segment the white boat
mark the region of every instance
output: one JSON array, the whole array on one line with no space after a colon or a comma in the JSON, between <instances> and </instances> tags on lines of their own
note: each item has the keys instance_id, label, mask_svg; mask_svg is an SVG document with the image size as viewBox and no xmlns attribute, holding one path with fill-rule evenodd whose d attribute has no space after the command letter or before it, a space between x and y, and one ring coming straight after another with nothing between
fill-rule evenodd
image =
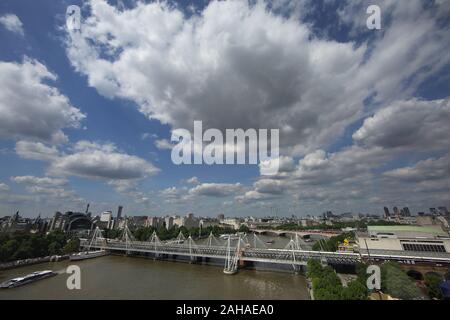
<instances>
[{"instance_id":1,"label":"white boat","mask_svg":"<svg viewBox=\"0 0 450 320\"><path fill-rule=\"evenodd\" d=\"M4 289L17 287L20 286L43 279L57 275L57 273L50 270L46 270L44 271L40 271L34 272L25 276L12 279L11 279L0 284L0 288Z\"/></svg>"},{"instance_id":2,"label":"white boat","mask_svg":"<svg viewBox=\"0 0 450 320\"><path fill-rule=\"evenodd\" d=\"M104 250L97 250L95 251L86 251L71 255L69 258L72 261L82 260L89 259L93 258L107 255L107 252Z\"/></svg>"},{"instance_id":3,"label":"white boat","mask_svg":"<svg viewBox=\"0 0 450 320\"><path fill-rule=\"evenodd\" d=\"M220 235L219 238L224 240L228 240L230 238L232 240L238 240L239 238L240 237L234 234L222 234L224 235Z\"/></svg>"}]
</instances>

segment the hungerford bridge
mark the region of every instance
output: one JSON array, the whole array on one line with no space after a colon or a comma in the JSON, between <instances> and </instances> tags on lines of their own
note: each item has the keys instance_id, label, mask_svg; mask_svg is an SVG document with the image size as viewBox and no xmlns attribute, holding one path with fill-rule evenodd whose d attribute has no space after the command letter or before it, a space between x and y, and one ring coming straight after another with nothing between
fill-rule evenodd
<instances>
[{"instance_id":1,"label":"hungerford bridge","mask_svg":"<svg viewBox=\"0 0 450 320\"><path fill-rule=\"evenodd\" d=\"M121 252L127 254L136 253L149 254L158 259L183 257L188 259L192 262L204 259L218 259L224 261L224 274L235 274L239 267L244 265L248 262L255 262L271 264L292 266L294 272L306 264L309 259L319 260L322 264L339 265L353 265L359 262L370 260L379 261L393 260L412 264L416 263L441 264L450 265L450 254L441 254L416 252L410 253L401 251L367 252L362 250L358 253L348 252L335 252L303 250L300 246L300 236L295 234L284 249L267 248L264 242L260 240L255 233L251 242L246 235L230 235L225 243L221 243L212 233L208 236L206 243L201 245L195 243L191 236L186 239L181 232L175 240L167 241L160 241L155 231L148 241L136 241L126 225L120 239L109 239L103 238L100 229L96 229L91 239L82 239L80 245L86 250L105 250L111 252Z\"/></svg>"}]
</instances>

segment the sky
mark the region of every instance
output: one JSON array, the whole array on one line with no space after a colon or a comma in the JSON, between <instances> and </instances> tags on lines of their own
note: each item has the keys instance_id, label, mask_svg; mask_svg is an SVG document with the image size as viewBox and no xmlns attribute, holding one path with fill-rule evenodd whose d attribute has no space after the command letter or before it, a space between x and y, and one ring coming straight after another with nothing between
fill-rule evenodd
<instances>
[{"instance_id":1,"label":"sky","mask_svg":"<svg viewBox=\"0 0 450 320\"><path fill-rule=\"evenodd\" d=\"M381 213L384 206L410 207L411 212L428 211L430 207L450 206L450 2L443 0L426 1L414 0L351 0L155 1L50 1L5 0L0 6L0 215L10 215L18 211L25 217L52 216L55 211L84 211L88 202L93 215L123 205L125 215L163 216L168 214L214 216L220 213L230 216L291 216L318 215L325 211L344 212ZM204 128L229 129L279 129L280 135L279 172L275 175L263 175L258 164L228 165L175 165L171 157L171 133L178 128L192 129L194 121L202 121ZM79 5L81 15L81 29L69 30L65 24L68 5ZM381 29L369 30L366 25L368 5L377 4L381 10Z\"/></svg>"}]
</instances>

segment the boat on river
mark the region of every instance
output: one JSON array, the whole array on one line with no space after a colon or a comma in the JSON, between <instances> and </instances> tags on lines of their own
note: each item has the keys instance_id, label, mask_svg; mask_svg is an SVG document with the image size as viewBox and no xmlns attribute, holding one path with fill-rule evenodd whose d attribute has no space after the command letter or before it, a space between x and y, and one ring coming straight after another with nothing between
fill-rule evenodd
<instances>
[{"instance_id":1,"label":"boat on river","mask_svg":"<svg viewBox=\"0 0 450 320\"><path fill-rule=\"evenodd\" d=\"M95 251L86 251L77 253L70 256L69 258L71 261L75 261L89 259L107 255L107 251L105 250L97 250Z\"/></svg>"},{"instance_id":2,"label":"boat on river","mask_svg":"<svg viewBox=\"0 0 450 320\"><path fill-rule=\"evenodd\" d=\"M0 288L5 289L12 288L20 286L40 280L51 277L57 275L57 273L50 270L46 270L44 271L37 271L22 277L19 277L8 280L0 284Z\"/></svg>"}]
</instances>

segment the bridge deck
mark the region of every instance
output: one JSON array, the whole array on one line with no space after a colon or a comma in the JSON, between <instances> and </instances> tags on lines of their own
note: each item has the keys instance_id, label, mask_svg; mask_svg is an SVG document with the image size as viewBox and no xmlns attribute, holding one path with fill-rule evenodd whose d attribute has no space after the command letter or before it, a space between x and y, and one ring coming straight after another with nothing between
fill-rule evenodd
<instances>
[{"instance_id":1,"label":"bridge deck","mask_svg":"<svg viewBox=\"0 0 450 320\"><path fill-rule=\"evenodd\" d=\"M309 259L324 260L328 263L333 264L354 264L358 262L369 258L381 260L393 260L402 261L406 260L418 262L426 262L450 264L450 254L446 253L438 255L430 254L426 253L393 251L370 252L370 256L367 252L356 253L342 252L330 252L301 250L281 249L272 249L242 248L239 253L239 260L244 261L262 262L279 264L300 265L305 265ZM103 240L93 241L90 245L86 239L80 244L86 248L89 244L91 248L115 251L150 253L158 255L168 255L211 258L222 259L227 259L227 254L230 254L229 249L225 246L185 245L187 244L165 243L155 243L134 241L124 242L113 240ZM237 248L231 248L233 255Z\"/></svg>"}]
</instances>

